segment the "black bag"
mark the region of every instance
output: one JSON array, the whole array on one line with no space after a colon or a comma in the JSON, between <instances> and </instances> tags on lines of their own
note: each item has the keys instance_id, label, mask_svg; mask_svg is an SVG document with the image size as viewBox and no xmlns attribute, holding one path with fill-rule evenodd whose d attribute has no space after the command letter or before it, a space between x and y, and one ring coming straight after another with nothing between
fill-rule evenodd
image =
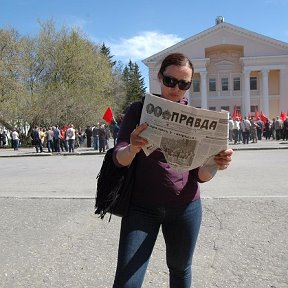
<instances>
[{"instance_id":1,"label":"black bag","mask_svg":"<svg viewBox=\"0 0 288 288\"><path fill-rule=\"evenodd\" d=\"M114 148L110 148L106 153L99 173L96 178L97 180L97 188L95 200L95 214L99 214L99 218L103 219L106 213L110 213L109 222L111 219L112 214L122 217L126 215L129 209L131 197L134 186L134 177L136 168L138 153L135 157L132 162L129 166L122 167L118 167L114 165L113 158L113 154ZM139 123L144 100L144 96L141 101L138 102L138 119L137 123Z\"/></svg>"},{"instance_id":2,"label":"black bag","mask_svg":"<svg viewBox=\"0 0 288 288\"><path fill-rule=\"evenodd\" d=\"M111 219L112 214L122 217L126 215L129 209L130 201L134 184L134 176L137 154L130 165L131 166L119 167L115 166L113 159L113 152L114 148L110 148L106 153L99 173L97 176L97 188L95 204L95 214L99 214L99 218L103 219L106 213L110 213L109 222Z\"/></svg>"}]
</instances>

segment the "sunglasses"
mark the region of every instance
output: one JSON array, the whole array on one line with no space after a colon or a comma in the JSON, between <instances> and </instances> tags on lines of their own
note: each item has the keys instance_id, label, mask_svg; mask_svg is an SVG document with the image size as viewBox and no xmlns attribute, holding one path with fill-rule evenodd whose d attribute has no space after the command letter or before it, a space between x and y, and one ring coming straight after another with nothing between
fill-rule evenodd
<instances>
[{"instance_id":1,"label":"sunglasses","mask_svg":"<svg viewBox=\"0 0 288 288\"><path fill-rule=\"evenodd\" d=\"M177 80L176 78L168 76L166 76L162 74L163 78L162 80L163 84L167 87L173 88L178 84L179 89L182 90L188 90L190 87L192 82L190 81L181 80Z\"/></svg>"}]
</instances>

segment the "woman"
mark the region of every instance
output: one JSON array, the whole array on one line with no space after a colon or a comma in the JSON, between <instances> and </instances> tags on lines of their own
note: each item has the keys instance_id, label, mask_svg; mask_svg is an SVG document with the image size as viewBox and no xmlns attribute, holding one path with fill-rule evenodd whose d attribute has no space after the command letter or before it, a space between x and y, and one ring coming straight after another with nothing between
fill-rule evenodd
<instances>
[{"instance_id":1,"label":"woman","mask_svg":"<svg viewBox=\"0 0 288 288\"><path fill-rule=\"evenodd\" d=\"M129 108L121 125L116 146L114 152L114 161L117 166L128 166L137 154L137 165L132 202L128 215L122 219L119 245L117 269L113 288L128 287L134 288L141 287L149 260L161 225L166 245L166 257L170 278L170 287L191 287L192 279L192 258L201 222L202 211L198 181L199 183L211 180L218 170L226 169L230 162L233 151L229 149L216 155L212 164L206 165L193 170L180 172L172 169L166 161L162 152L159 148L147 157L141 149L148 141L139 135L148 125L144 123L138 126L142 106L141 102L135 102ZM158 76L161 87L161 97L176 102L187 104L187 100L184 96L186 91L190 88L194 70L191 61L182 54L176 53L168 55L163 61Z\"/></svg>"}]
</instances>

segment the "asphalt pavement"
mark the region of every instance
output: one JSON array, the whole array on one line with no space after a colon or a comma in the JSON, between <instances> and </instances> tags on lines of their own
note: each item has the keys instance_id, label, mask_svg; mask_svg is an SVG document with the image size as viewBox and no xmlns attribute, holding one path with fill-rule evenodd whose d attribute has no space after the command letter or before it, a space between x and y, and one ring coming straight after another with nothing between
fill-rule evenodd
<instances>
[{"instance_id":1,"label":"asphalt pavement","mask_svg":"<svg viewBox=\"0 0 288 288\"><path fill-rule=\"evenodd\" d=\"M75 288L92 287L101 288L112 287L116 261L120 222L120 218L113 216L111 222L97 218L93 213L95 189L95 178L101 166L104 154L100 154L92 148L83 147L75 150L75 153L36 153L34 148L20 148L17 152L10 148L0 149L0 252L0 287L6 288L31 287ZM288 142L263 140L257 143L229 145L235 151L231 167L225 171L217 173L215 179L202 185L203 221L195 253L193 267L193 287L198 288L288 288L288 190L287 186ZM149 264L143 287L169 287L168 273L165 261L165 243L160 233Z\"/></svg>"},{"instance_id":2,"label":"asphalt pavement","mask_svg":"<svg viewBox=\"0 0 288 288\"><path fill-rule=\"evenodd\" d=\"M36 153L35 147L21 148L21 147L16 151L9 147L0 148L0 157L18 157L43 156L41 157L48 156L56 156L63 155L61 156L90 155L96 155L100 154L98 151L93 149L93 147L88 147L82 146L84 147L79 147L74 150L74 153L62 152L57 152L49 153L45 147L43 153ZM288 149L288 141L265 140L263 139L255 143L250 142L249 144L245 144L241 143L235 144L233 142L229 142L228 147L236 151L241 150L265 150L284 149ZM110 138L110 147L113 147L112 140Z\"/></svg>"}]
</instances>

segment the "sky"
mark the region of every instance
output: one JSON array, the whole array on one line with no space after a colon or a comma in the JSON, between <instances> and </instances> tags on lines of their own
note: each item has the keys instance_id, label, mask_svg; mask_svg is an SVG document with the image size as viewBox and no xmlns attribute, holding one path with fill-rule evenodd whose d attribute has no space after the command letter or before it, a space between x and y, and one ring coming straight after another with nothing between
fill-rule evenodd
<instances>
[{"instance_id":1,"label":"sky","mask_svg":"<svg viewBox=\"0 0 288 288\"><path fill-rule=\"evenodd\" d=\"M214 26L216 17L223 16L226 22L240 27L288 43L288 0L208 0L204 1L182 0L108 0L5 0L0 0L0 28L14 28L22 35L37 35L40 29L40 22L53 20L58 30L63 26L80 29L88 38L96 44L104 43L110 50L116 61L121 61L125 66L130 59L138 64L147 86L148 84L148 69L142 62L142 60L164 49Z\"/></svg>"}]
</instances>

